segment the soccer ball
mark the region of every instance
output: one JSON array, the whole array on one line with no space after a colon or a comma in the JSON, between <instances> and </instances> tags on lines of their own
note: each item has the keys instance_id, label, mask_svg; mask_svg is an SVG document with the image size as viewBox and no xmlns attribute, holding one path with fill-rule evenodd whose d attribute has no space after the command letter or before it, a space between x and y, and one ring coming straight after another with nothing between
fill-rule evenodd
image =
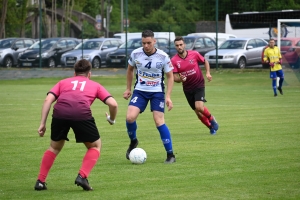
<instances>
[{"instance_id":1,"label":"soccer ball","mask_svg":"<svg viewBox=\"0 0 300 200\"><path fill-rule=\"evenodd\" d=\"M130 152L129 157L130 161L134 164L142 164L146 162L147 156L146 152L141 148L135 148Z\"/></svg>"}]
</instances>

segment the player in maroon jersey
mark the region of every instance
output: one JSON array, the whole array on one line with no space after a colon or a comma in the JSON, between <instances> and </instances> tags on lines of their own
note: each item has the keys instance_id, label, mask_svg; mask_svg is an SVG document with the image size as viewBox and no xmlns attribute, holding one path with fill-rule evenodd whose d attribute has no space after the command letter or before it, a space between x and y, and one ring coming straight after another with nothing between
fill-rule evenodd
<instances>
[{"instance_id":1,"label":"player in maroon jersey","mask_svg":"<svg viewBox=\"0 0 300 200\"><path fill-rule=\"evenodd\" d=\"M101 139L94 119L90 107L94 100L98 99L107 105L109 109L109 114L106 112L106 119L112 126L115 122L118 105L114 98L111 95L103 86L96 82L90 80L91 74L91 63L86 60L79 60L74 67L75 72L73 77L67 78L60 81L48 92L42 108L41 119L40 125L38 129L38 134L42 137L44 136L46 129L46 121L52 104L56 101L53 110L51 129L51 141L50 146L45 152L42 159L38 176L34 189L37 190L46 190L47 188L45 182L48 174L54 162L56 157L64 146L66 140L69 141L68 137L68 133L71 127L73 130L77 143L84 143L87 149L87 151L83 159L82 164L77 177L75 180L75 184L82 187L85 191L93 190L89 184L87 178L100 156L101 148Z\"/></svg>"},{"instance_id":2,"label":"player in maroon jersey","mask_svg":"<svg viewBox=\"0 0 300 200\"><path fill-rule=\"evenodd\" d=\"M204 64L206 71L206 77L210 82L212 79L210 72L210 67L208 61L205 60L203 56L196 51L186 50L184 41L182 37L177 37L174 41L177 53L171 60L172 64L174 68L173 72L174 76L174 81L179 83L182 82L183 90L187 100L190 106L195 112L200 121L210 129L210 134L215 134L219 127L219 126L215 118L204 105L205 99L205 81L201 70L198 63Z\"/></svg>"}]
</instances>

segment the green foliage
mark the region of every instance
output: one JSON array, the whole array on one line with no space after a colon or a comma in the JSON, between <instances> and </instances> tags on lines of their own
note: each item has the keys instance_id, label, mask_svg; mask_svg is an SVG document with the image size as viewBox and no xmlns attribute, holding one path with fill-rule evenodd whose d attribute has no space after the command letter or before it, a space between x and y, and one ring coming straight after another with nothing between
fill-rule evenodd
<instances>
[{"instance_id":1,"label":"green foliage","mask_svg":"<svg viewBox=\"0 0 300 200\"><path fill-rule=\"evenodd\" d=\"M251 200L264 199L299 199L300 162L299 153L300 130L299 117L300 110L299 101L300 81L296 78L300 72L285 70L286 79L283 96L273 97L268 69L230 70L212 70L213 81L206 84L206 105L219 122L220 128L216 136L211 136L208 130L198 119L187 103L180 84L175 84L172 94L174 108L165 114L166 123L171 131L174 151L177 159L176 163L169 165L163 163L166 155L157 130L155 127L149 107L139 117L137 121L138 126L137 135L140 141L139 146L147 151L148 159L144 165L133 165L124 157L129 141L126 131L125 119L128 102L122 98L126 81L125 76L91 77L106 87L116 99L119 106L116 124L111 127L105 120L106 105L96 100L92 108L102 139L102 149L101 156L89 177L89 181L94 190L93 192L86 192L73 184L86 151L84 145L76 144L72 129L69 134L69 141L56 159L47 179L48 190L38 192L33 190L42 156L49 145L52 110L49 114L46 135L42 138L38 137L37 130L40 120L41 107L47 91L60 79L48 78L0 81L0 92L1 162L0 174L1 184L0 199L61 199L100 199L107 200L118 199L122 200L139 199L143 200L172 199L194 200L199 199L230 200L235 199Z\"/></svg>"},{"instance_id":2,"label":"green foliage","mask_svg":"<svg viewBox=\"0 0 300 200\"><path fill-rule=\"evenodd\" d=\"M97 38L102 36L100 32L99 34L98 32L93 25L92 25L87 22L83 22L83 29L82 33L83 33L81 38Z\"/></svg>"},{"instance_id":3,"label":"green foliage","mask_svg":"<svg viewBox=\"0 0 300 200\"><path fill-rule=\"evenodd\" d=\"M176 35L183 35L195 31L195 23L199 21L216 21L216 8L218 11L218 21L224 21L226 14L235 12L256 11L267 11L289 9L300 9L300 1L289 0L287 1L272 0L268 1L255 0L251 1L247 0L228 0L218 1L218 5L216 5L216 1L204 0L191 0L187 1L169 0L133 1L127 0L128 4L128 16L130 21L129 32L134 32L141 31L145 29L151 29L155 31L171 31L176 33ZM110 32L120 32L121 28L121 0L105 0L102 6L100 0L74 0L74 10L85 12L94 18L96 14L101 14L101 8L103 7L104 12L102 18L106 18L107 4L109 1L112 6L112 11L110 14ZM27 6L23 7L20 5L28 5L27 0L9 0L6 21L6 35L11 37L14 36L20 36L21 32L20 28L21 28L27 13L29 13ZM57 0L57 7L61 9L63 0ZM46 2L48 7L52 5L52 1L48 0ZM125 17L125 0L123 0L124 6L124 19ZM0 4L1 9L3 4Z\"/></svg>"},{"instance_id":4,"label":"green foliage","mask_svg":"<svg viewBox=\"0 0 300 200\"><path fill-rule=\"evenodd\" d=\"M87 13L91 16L95 18L97 14L101 13L100 12L99 7L99 1L97 0L90 0L86 1L86 2L82 9L82 12Z\"/></svg>"}]
</instances>

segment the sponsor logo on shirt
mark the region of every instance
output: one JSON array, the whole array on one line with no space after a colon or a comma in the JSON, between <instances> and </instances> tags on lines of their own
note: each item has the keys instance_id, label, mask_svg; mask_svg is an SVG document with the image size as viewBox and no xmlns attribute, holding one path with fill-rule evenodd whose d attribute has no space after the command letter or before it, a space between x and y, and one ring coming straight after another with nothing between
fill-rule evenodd
<instances>
[{"instance_id":1,"label":"sponsor logo on shirt","mask_svg":"<svg viewBox=\"0 0 300 200\"><path fill-rule=\"evenodd\" d=\"M188 63L193 64L194 63L194 59L192 59L188 61L190 62Z\"/></svg>"},{"instance_id":2,"label":"sponsor logo on shirt","mask_svg":"<svg viewBox=\"0 0 300 200\"><path fill-rule=\"evenodd\" d=\"M141 79L140 78L140 83L141 85L150 86L154 86L152 87L158 86L160 82L158 81L145 81Z\"/></svg>"},{"instance_id":3,"label":"sponsor logo on shirt","mask_svg":"<svg viewBox=\"0 0 300 200\"><path fill-rule=\"evenodd\" d=\"M153 79L161 78L161 74L159 73L152 73L144 72L139 70L139 76L144 78Z\"/></svg>"},{"instance_id":4,"label":"sponsor logo on shirt","mask_svg":"<svg viewBox=\"0 0 300 200\"><path fill-rule=\"evenodd\" d=\"M158 69L162 69L163 65L163 63L161 62L157 62L156 65L157 70Z\"/></svg>"}]
</instances>

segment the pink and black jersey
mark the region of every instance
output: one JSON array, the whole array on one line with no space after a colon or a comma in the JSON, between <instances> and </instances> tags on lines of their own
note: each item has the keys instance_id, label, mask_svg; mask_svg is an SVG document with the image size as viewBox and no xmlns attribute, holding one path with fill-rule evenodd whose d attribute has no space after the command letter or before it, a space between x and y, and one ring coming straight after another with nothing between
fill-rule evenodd
<instances>
[{"instance_id":1,"label":"pink and black jersey","mask_svg":"<svg viewBox=\"0 0 300 200\"><path fill-rule=\"evenodd\" d=\"M92 113L90 107L96 98L100 99L103 103L109 97L111 97L110 93L101 85L98 83L88 79L87 77L81 76L77 76L65 79L58 82L49 92L53 94L57 98L57 102L54 106L53 115L54 118L74 120L86 120L92 118Z\"/></svg>"},{"instance_id":2,"label":"pink and black jersey","mask_svg":"<svg viewBox=\"0 0 300 200\"><path fill-rule=\"evenodd\" d=\"M205 87L205 81L203 77L202 72L199 66L199 64L203 64L205 60L203 56L201 55L196 51L187 51L187 55L185 58L181 58L177 53L171 60L172 64L174 68L173 71L175 73L180 73L188 78L187 79L186 81L182 83L184 92L185 91L189 91L193 90L197 88L201 88Z\"/></svg>"}]
</instances>

